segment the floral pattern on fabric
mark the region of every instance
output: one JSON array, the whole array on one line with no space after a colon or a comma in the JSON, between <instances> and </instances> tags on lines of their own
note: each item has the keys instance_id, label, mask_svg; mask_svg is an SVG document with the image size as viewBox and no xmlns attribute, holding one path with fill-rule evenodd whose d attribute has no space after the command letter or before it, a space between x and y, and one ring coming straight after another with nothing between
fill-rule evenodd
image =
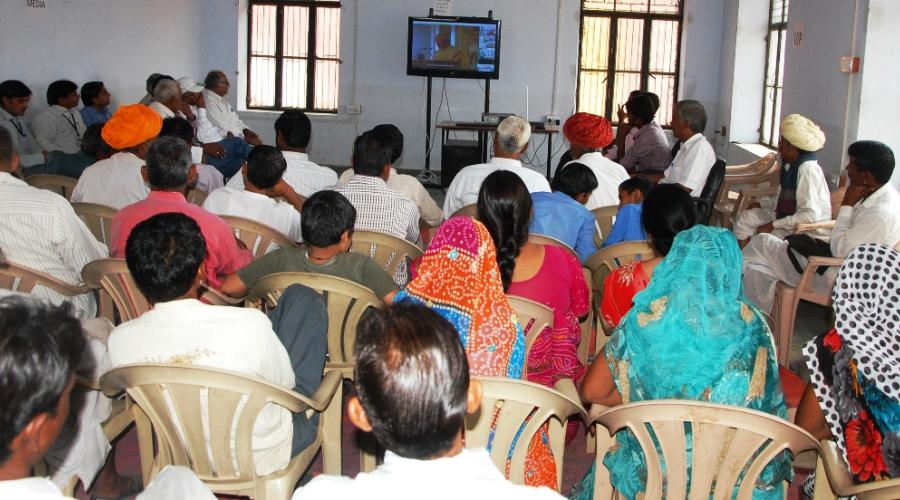
<instances>
[{"instance_id":1,"label":"floral pattern on fabric","mask_svg":"<svg viewBox=\"0 0 900 500\"><path fill-rule=\"evenodd\" d=\"M624 316L632 306L634 295L646 288L649 280L639 260L622 266L611 273L604 282L604 290L600 309L602 316L606 322L613 326L617 326Z\"/></svg>"}]
</instances>

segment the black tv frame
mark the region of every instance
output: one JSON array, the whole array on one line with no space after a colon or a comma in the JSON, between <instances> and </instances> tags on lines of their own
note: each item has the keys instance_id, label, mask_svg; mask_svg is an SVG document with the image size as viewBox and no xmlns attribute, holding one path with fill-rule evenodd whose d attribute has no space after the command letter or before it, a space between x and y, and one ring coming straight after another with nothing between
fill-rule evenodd
<instances>
[{"instance_id":1,"label":"black tv frame","mask_svg":"<svg viewBox=\"0 0 900 500\"><path fill-rule=\"evenodd\" d=\"M491 17L473 17L439 16L430 15L422 17L412 16L408 17L407 48L407 75L445 78L499 80L501 40L501 20ZM495 47L496 61L493 72L488 73L471 70L440 69L432 68L413 68L412 63L412 27L414 21L457 22L461 23L494 24L497 30L497 35Z\"/></svg>"}]
</instances>

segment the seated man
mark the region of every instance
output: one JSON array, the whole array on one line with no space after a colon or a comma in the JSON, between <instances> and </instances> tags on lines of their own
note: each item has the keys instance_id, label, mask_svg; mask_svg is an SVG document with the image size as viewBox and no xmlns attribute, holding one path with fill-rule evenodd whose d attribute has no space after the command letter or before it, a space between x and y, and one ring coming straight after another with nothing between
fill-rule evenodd
<instances>
[{"instance_id":1,"label":"seated man","mask_svg":"<svg viewBox=\"0 0 900 500\"><path fill-rule=\"evenodd\" d=\"M880 142L863 140L851 144L847 151L849 162L847 168L850 184L846 191L828 246L833 257L845 257L858 246L867 243L877 243L891 247L900 242L900 195L890 183L895 164L894 154L888 146ZM806 257L791 249L787 241L768 233L762 233L753 237L743 251L743 279L746 296L764 312L770 312L774 301L775 285L780 280L794 287L801 277L800 270L806 266ZM827 293L836 278L836 269L832 269L824 275L815 274L811 286L820 293Z\"/></svg>"},{"instance_id":2,"label":"seated man","mask_svg":"<svg viewBox=\"0 0 900 500\"><path fill-rule=\"evenodd\" d=\"M153 90L153 100L147 105L152 109L159 114L162 119L177 117L185 117L181 110L183 106L182 95L180 87L176 80L166 78L158 81Z\"/></svg>"},{"instance_id":3,"label":"seated man","mask_svg":"<svg viewBox=\"0 0 900 500\"><path fill-rule=\"evenodd\" d=\"M811 223L830 220L832 212L830 195L828 185L821 167L817 163L816 152L824 146L825 136L821 129L810 120L798 114L791 114L781 121L778 148L782 162L779 191L777 197L771 197L759 203L753 203L749 209L739 213L734 224L734 232L742 249L746 246L751 236L757 233L771 233L776 236L783 237L794 232L794 227L798 224Z\"/></svg>"},{"instance_id":4,"label":"seated man","mask_svg":"<svg viewBox=\"0 0 900 500\"><path fill-rule=\"evenodd\" d=\"M50 191L32 187L13 175L18 171L18 156L14 149L11 136L5 128L0 128L0 247L9 262L33 269L48 274L61 281L74 285L81 283L81 270L88 262L107 257L107 249L105 245L97 241L66 199ZM68 298L46 287L38 286L31 292L36 296L45 298L57 304L65 300L72 302L80 318L89 318L96 316L96 303L92 292Z\"/></svg>"},{"instance_id":5,"label":"seated man","mask_svg":"<svg viewBox=\"0 0 900 500\"><path fill-rule=\"evenodd\" d=\"M81 116L77 109L80 98L77 85L73 82L66 80L58 80L48 85L46 97L49 107L35 117L32 124L37 142L45 151L62 151L66 153L75 153L79 150L81 138L86 128Z\"/></svg>"},{"instance_id":6,"label":"seated man","mask_svg":"<svg viewBox=\"0 0 900 500\"><path fill-rule=\"evenodd\" d=\"M301 234L306 248L282 248L269 253L229 276L223 282L222 291L233 297L243 297L259 280L268 275L281 272L305 272L331 275L351 280L370 289L386 303L391 303L399 289L388 274L367 255L349 251L357 211L344 196L334 191L324 190L313 195L304 202L301 221Z\"/></svg>"},{"instance_id":7,"label":"seated man","mask_svg":"<svg viewBox=\"0 0 900 500\"><path fill-rule=\"evenodd\" d=\"M177 213L164 213L152 217L135 226L128 240L125 255L129 270L137 286L154 307L139 317L116 327L109 337L109 354L113 367L136 363L159 362L206 366L240 372L307 395L312 394L321 381L326 349L326 317L324 299L311 289L296 285L286 289L273 316L277 316L275 324L260 311L249 308L207 305L197 300L199 290L206 277L207 244L197 223L190 217ZM307 419L305 413L291 415L290 411L275 405L268 405L256 420L253 431L253 452L257 474L262 475L284 469L292 458L315 438L316 421Z\"/></svg>"},{"instance_id":8,"label":"seated man","mask_svg":"<svg viewBox=\"0 0 900 500\"><path fill-rule=\"evenodd\" d=\"M464 206L476 203L482 182L489 174L497 170L509 170L519 176L524 182L530 193L551 191L549 184L543 175L522 165L520 158L527 149L531 133L531 125L524 119L517 116L509 116L498 125L493 141L494 156L489 163L468 166L459 171L448 187L443 207L444 214L448 217Z\"/></svg>"},{"instance_id":9,"label":"seated man","mask_svg":"<svg viewBox=\"0 0 900 500\"><path fill-rule=\"evenodd\" d=\"M563 133L570 144L569 153L573 160L566 165L577 162L590 168L596 177L597 187L591 193L584 206L589 210L617 204L617 189L620 183L629 178L627 171L619 164L607 158L602 152L603 148L609 145L613 139L611 123L603 117L588 113L581 112L573 115L564 123ZM557 170L557 176L561 171Z\"/></svg>"},{"instance_id":10,"label":"seated man","mask_svg":"<svg viewBox=\"0 0 900 500\"><path fill-rule=\"evenodd\" d=\"M146 95L137 103L146 106L151 103L153 99L152 95L154 87L160 80L165 79L172 79L173 77L164 74L158 73L151 73L145 81L145 85Z\"/></svg>"},{"instance_id":11,"label":"seated man","mask_svg":"<svg viewBox=\"0 0 900 500\"><path fill-rule=\"evenodd\" d=\"M196 183L188 187L192 189L196 188L206 193L209 193L224 186L224 179L221 173L214 167L203 162L208 157L204 153L201 147L192 145L193 133L193 128L186 118L180 117L173 117L171 118L165 118L159 135L160 137L167 136L177 137L190 146L192 161L197 170L197 176Z\"/></svg>"},{"instance_id":12,"label":"seated man","mask_svg":"<svg viewBox=\"0 0 900 500\"><path fill-rule=\"evenodd\" d=\"M388 143L379 141L386 138L376 136L372 131L364 133L355 140L352 164L354 173L346 183L335 190L345 196L356 209L356 220L355 229L380 232L390 234L416 244L419 238L419 212L414 202L407 196L388 187L386 182L390 174L391 147Z\"/></svg>"},{"instance_id":13,"label":"seated man","mask_svg":"<svg viewBox=\"0 0 900 500\"><path fill-rule=\"evenodd\" d=\"M203 92L205 102L207 106L207 114L211 123L228 134L245 139L248 144L255 146L262 144L259 136L245 125L226 98L230 85L229 81L222 71L214 70L208 73L204 83L205 90ZM222 136L220 140L226 138Z\"/></svg>"},{"instance_id":14,"label":"seated man","mask_svg":"<svg viewBox=\"0 0 900 500\"><path fill-rule=\"evenodd\" d=\"M636 176L630 178L619 185L619 209L609 235L603 235L603 248L613 244L624 242L647 240L647 235L642 223L642 201L652 187L652 183L642 176Z\"/></svg>"},{"instance_id":15,"label":"seated man","mask_svg":"<svg viewBox=\"0 0 900 500\"><path fill-rule=\"evenodd\" d=\"M47 167L49 171L56 175L62 175L76 179L80 178L81 174L91 165L110 156L110 150L101 137L101 133L104 123L95 123L88 126L82 138L80 150L74 154L63 153L62 151L52 151L48 153Z\"/></svg>"},{"instance_id":16,"label":"seated man","mask_svg":"<svg viewBox=\"0 0 900 500\"><path fill-rule=\"evenodd\" d=\"M302 241L301 224L301 212L304 201L283 178L287 163L281 152L271 146L262 145L254 148L242 170L241 175L244 179L244 189L240 190L230 187L223 187L212 192L205 200L203 208L215 214L240 217L259 222L279 231L294 241ZM284 198L288 203L278 201L274 198Z\"/></svg>"},{"instance_id":17,"label":"seated man","mask_svg":"<svg viewBox=\"0 0 900 500\"><path fill-rule=\"evenodd\" d=\"M47 151L42 149L37 143L28 125L19 120L25 115L31 99L32 92L25 84L17 80L8 80L0 83L0 126L8 130L12 138L14 148L20 158L20 165L25 176L47 173L45 166Z\"/></svg>"},{"instance_id":18,"label":"seated man","mask_svg":"<svg viewBox=\"0 0 900 500\"><path fill-rule=\"evenodd\" d=\"M658 182L674 184L689 192L695 198L701 195L710 171L716 162L716 155L711 145L703 134L707 119L705 110L700 102L693 100L684 100L676 103L673 113L672 127L673 133L677 139L681 141L681 145L672 162L664 172L664 177Z\"/></svg>"},{"instance_id":19,"label":"seated man","mask_svg":"<svg viewBox=\"0 0 900 500\"><path fill-rule=\"evenodd\" d=\"M338 178L336 172L330 168L320 166L310 160L306 152L311 136L311 122L304 112L300 110L285 110L276 120L274 124L276 135L276 146L282 153L287 163L287 169L284 174L284 180L289 185L301 196L307 198L316 192L334 187ZM237 189L243 189L243 176L236 175L229 181L228 186Z\"/></svg>"},{"instance_id":20,"label":"seated man","mask_svg":"<svg viewBox=\"0 0 900 500\"><path fill-rule=\"evenodd\" d=\"M111 95L105 87L104 83L100 81L91 81L82 85L81 90L81 98L83 106L80 112L83 122L87 128L94 124L104 124L111 116L111 112L109 109Z\"/></svg>"},{"instance_id":21,"label":"seated man","mask_svg":"<svg viewBox=\"0 0 900 500\"><path fill-rule=\"evenodd\" d=\"M221 278L239 269L251 261L253 257L251 252L245 248L241 248L228 224L216 215L188 202L184 196L187 186L196 181L196 168L192 164L188 145L180 139L173 137L159 137L149 148L146 159L146 165L141 167L142 176L151 187L146 199L125 207L118 211L111 221L110 252L113 257L121 258L125 255L126 243L133 228L139 223L157 214L171 212L182 213L194 219L201 228L206 245L205 272L205 284L216 289L221 289Z\"/></svg>"},{"instance_id":22,"label":"seated man","mask_svg":"<svg viewBox=\"0 0 900 500\"><path fill-rule=\"evenodd\" d=\"M583 262L598 249L594 245L595 217L584 205L597 185L597 178L589 167L580 163L571 163L555 176L551 185L552 193L532 193L533 211L529 232L551 236L567 244L578 253L579 259Z\"/></svg>"},{"instance_id":23,"label":"seated man","mask_svg":"<svg viewBox=\"0 0 900 500\"><path fill-rule=\"evenodd\" d=\"M113 150L118 151L107 159L99 161L84 170L73 192L71 201L101 204L117 209L144 199L149 191L141 174L141 170L151 141L155 139L161 130L162 121L157 113L145 106L137 104L121 106L103 127L101 133L102 140Z\"/></svg>"},{"instance_id":24,"label":"seated man","mask_svg":"<svg viewBox=\"0 0 900 500\"><path fill-rule=\"evenodd\" d=\"M418 499L428 492L438 492L435 497L464 499L505 498L527 499L534 498L558 499L563 498L546 487L536 488L511 484L494 465L486 449L466 449L462 438L466 415L477 413L484 392L479 381L470 378L466 353L453 326L432 310L420 305L398 304L382 310L369 310L360 324L355 348L354 379L356 393L348 402L347 413L352 423L364 432L372 432L375 438L386 450L384 463L372 472L358 474L354 479L340 476L318 476L294 493L293 499L369 498L374 499Z\"/></svg>"},{"instance_id":25,"label":"seated man","mask_svg":"<svg viewBox=\"0 0 900 500\"><path fill-rule=\"evenodd\" d=\"M404 138L402 132L393 124L381 124L371 129L380 143L390 144L392 152L390 163L390 174L387 180L388 187L410 197L416 205L420 213L421 221L431 227L437 227L442 220L443 216L440 208L419 180L411 175L399 174L394 166L402 154ZM353 174L353 169L346 169L339 178L339 185L345 184Z\"/></svg>"},{"instance_id":26,"label":"seated man","mask_svg":"<svg viewBox=\"0 0 900 500\"><path fill-rule=\"evenodd\" d=\"M627 123L623 123L618 127L616 139L617 151L617 161L629 172L648 170L661 171L669 166L672 159L667 139L661 127L655 119L658 106L648 94L642 93L630 98L624 106ZM630 132L632 128L640 129L633 136L635 141L626 152L624 146L625 138Z\"/></svg>"}]
</instances>

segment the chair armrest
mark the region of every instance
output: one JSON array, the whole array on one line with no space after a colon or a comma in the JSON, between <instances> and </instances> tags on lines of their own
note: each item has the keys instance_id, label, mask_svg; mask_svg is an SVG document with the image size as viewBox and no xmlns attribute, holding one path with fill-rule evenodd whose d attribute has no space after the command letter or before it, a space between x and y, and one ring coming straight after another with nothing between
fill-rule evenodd
<instances>
[{"instance_id":1,"label":"chair armrest","mask_svg":"<svg viewBox=\"0 0 900 500\"><path fill-rule=\"evenodd\" d=\"M307 401L311 408L319 412L324 411L331 403L334 396L339 386L343 381L343 377L341 373L337 371L333 371L326 374L323 378L321 383L311 398L303 398Z\"/></svg>"},{"instance_id":2,"label":"chair armrest","mask_svg":"<svg viewBox=\"0 0 900 500\"><path fill-rule=\"evenodd\" d=\"M598 416L610 409L610 407L598 404L591 404L587 414L587 418L588 426L589 427L594 423Z\"/></svg>"},{"instance_id":3,"label":"chair armrest","mask_svg":"<svg viewBox=\"0 0 900 500\"><path fill-rule=\"evenodd\" d=\"M844 258L840 257L831 257L815 256L811 256L808 260L807 269L811 269L814 271L821 267L838 267L844 264Z\"/></svg>"},{"instance_id":4,"label":"chair armrest","mask_svg":"<svg viewBox=\"0 0 900 500\"><path fill-rule=\"evenodd\" d=\"M803 223L795 225L794 229L794 233L801 233L813 231L821 229L832 229L837 221L833 220L829 220L827 221L823 221L812 223Z\"/></svg>"},{"instance_id":5,"label":"chair armrest","mask_svg":"<svg viewBox=\"0 0 900 500\"><path fill-rule=\"evenodd\" d=\"M581 406L579 394L577 389L573 380L569 378L561 379L555 384L553 388L572 401Z\"/></svg>"}]
</instances>

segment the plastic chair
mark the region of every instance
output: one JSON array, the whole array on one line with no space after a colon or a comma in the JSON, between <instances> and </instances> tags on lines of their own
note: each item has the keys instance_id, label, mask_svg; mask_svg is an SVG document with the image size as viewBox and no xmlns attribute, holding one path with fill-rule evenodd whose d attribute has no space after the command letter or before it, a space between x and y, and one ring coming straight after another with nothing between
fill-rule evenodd
<instances>
[{"instance_id":1,"label":"plastic chair","mask_svg":"<svg viewBox=\"0 0 900 500\"><path fill-rule=\"evenodd\" d=\"M818 461L816 467L816 475L812 500L835 500L839 497L855 497L860 500L894 500L900 498L900 478L859 484L854 483L845 462L833 440L824 440L820 442Z\"/></svg>"},{"instance_id":2,"label":"plastic chair","mask_svg":"<svg viewBox=\"0 0 900 500\"><path fill-rule=\"evenodd\" d=\"M396 276L401 266L421 256L423 252L420 248L406 240L389 234L372 231L360 231L353 231L352 238L351 251L361 253L370 257L377 263L391 276ZM408 278L408 272L403 283L397 283L402 286Z\"/></svg>"},{"instance_id":3,"label":"plastic chair","mask_svg":"<svg viewBox=\"0 0 900 500\"><path fill-rule=\"evenodd\" d=\"M0 262L0 288L28 294L32 293L35 286L40 286L54 291L64 296L69 297L86 293L90 290L83 287L69 284L45 273L9 262Z\"/></svg>"},{"instance_id":4,"label":"plastic chair","mask_svg":"<svg viewBox=\"0 0 900 500\"><path fill-rule=\"evenodd\" d=\"M264 255L277 248L287 248L295 246L288 236L273 228L262 223L249 219L233 216L220 216L232 229L236 237L241 240L244 244L253 254L255 259Z\"/></svg>"},{"instance_id":5,"label":"plastic chair","mask_svg":"<svg viewBox=\"0 0 900 500\"><path fill-rule=\"evenodd\" d=\"M738 499L750 499L757 479L765 466L783 451L788 449L795 458L801 452L817 449L818 443L809 433L783 419L761 412L745 408L682 400L641 401L611 408L592 418L590 424L597 424L607 430L608 434L597 428L598 441L594 498L598 500L612 498L614 493L603 459L610 446L615 446L614 434L628 428L640 443L647 466L646 498L664 498L672 498L697 500L732 498L736 487ZM693 454L689 465L686 454L686 425L691 428ZM690 479L687 474L688 464L691 468ZM665 473L660 469L664 459Z\"/></svg>"},{"instance_id":6,"label":"plastic chair","mask_svg":"<svg viewBox=\"0 0 900 500\"><path fill-rule=\"evenodd\" d=\"M477 218L477 203L471 203L473 204L466 205L460 208L451 214L451 217L462 216L466 217Z\"/></svg>"},{"instance_id":7,"label":"plastic chair","mask_svg":"<svg viewBox=\"0 0 900 500\"><path fill-rule=\"evenodd\" d=\"M719 193L725 174L725 161L721 158L716 160L708 175L703 189L699 198L694 198L697 214L697 223L700 224L708 225L713 212L713 207Z\"/></svg>"},{"instance_id":8,"label":"plastic chair","mask_svg":"<svg viewBox=\"0 0 900 500\"><path fill-rule=\"evenodd\" d=\"M554 319L553 314L553 310L541 303L519 296L511 295L507 295L508 302L515 311L525 335L525 359L522 378L524 379L527 375L528 359L533 345L537 338L544 329L548 328L552 328Z\"/></svg>"},{"instance_id":9,"label":"plastic chair","mask_svg":"<svg viewBox=\"0 0 900 500\"><path fill-rule=\"evenodd\" d=\"M89 203L71 203L75 212L82 220L97 240L103 243L109 247L111 234L111 221L117 212L115 208L99 204Z\"/></svg>"},{"instance_id":10,"label":"plastic chair","mask_svg":"<svg viewBox=\"0 0 900 500\"><path fill-rule=\"evenodd\" d=\"M258 499L272 498L289 499L301 475L313 460L322 444L322 418L315 440L291 460L286 469L257 477L252 451L253 425L265 406L271 403L285 408L293 413L321 413L332 404L340 379L337 373L326 375L315 394L307 397L285 388L243 374L206 367L169 364L136 364L115 368L102 377L101 384L106 395L114 395L124 391L148 417L155 435L156 451L150 473L150 480L168 464L189 467L211 490L231 495L246 495ZM208 433L209 441L203 436Z\"/></svg>"},{"instance_id":11,"label":"plastic chair","mask_svg":"<svg viewBox=\"0 0 900 500\"><path fill-rule=\"evenodd\" d=\"M596 228L594 240L595 244L599 248L601 247L604 239L607 238L611 231L613 226L615 217L619 209L618 205L612 205L610 206L600 207L596 208L591 211L596 220Z\"/></svg>"},{"instance_id":12,"label":"plastic chair","mask_svg":"<svg viewBox=\"0 0 900 500\"><path fill-rule=\"evenodd\" d=\"M733 218L736 214L734 210L739 193L734 192L735 188L741 188L760 185L773 186L779 185L780 179L780 171L776 153L770 153L751 163L725 167L725 175L721 188L714 204L713 223L720 226L730 228L733 223Z\"/></svg>"},{"instance_id":13,"label":"plastic chair","mask_svg":"<svg viewBox=\"0 0 900 500\"><path fill-rule=\"evenodd\" d=\"M139 316L150 309L150 303L138 288L129 271L125 260L108 258L94 261L87 264L82 270L82 277L87 287L99 291L99 315L117 324L126 322ZM118 323L116 319L114 309L118 314Z\"/></svg>"},{"instance_id":14,"label":"plastic chair","mask_svg":"<svg viewBox=\"0 0 900 500\"><path fill-rule=\"evenodd\" d=\"M198 189L194 188L189 190L185 197L188 202L195 205L202 207L203 204L208 195L208 193Z\"/></svg>"},{"instance_id":15,"label":"plastic chair","mask_svg":"<svg viewBox=\"0 0 900 500\"><path fill-rule=\"evenodd\" d=\"M564 242L556 238L547 235L531 233L528 238L529 243L552 245L563 249L580 261L579 256L573 248Z\"/></svg>"},{"instance_id":16,"label":"plastic chair","mask_svg":"<svg viewBox=\"0 0 900 500\"><path fill-rule=\"evenodd\" d=\"M501 472L505 472L508 458L510 459L509 480L517 484L525 484L525 460L528 447L533 437L545 423L549 424L548 433L557 471L557 488L561 483L564 462L565 432L568 419L574 416L584 418L584 409L579 401L570 397L563 392L530 382L497 377L477 377L485 390L480 410L472 415L467 415L464 435L466 448L486 448L490 440L490 454L493 462Z\"/></svg>"},{"instance_id":17,"label":"plastic chair","mask_svg":"<svg viewBox=\"0 0 900 500\"><path fill-rule=\"evenodd\" d=\"M653 249L647 241L633 241L615 244L597 251L584 262L584 267L591 271L592 306L594 314L599 317L599 308L602 298L604 281L609 274L623 265L639 260L646 260L652 258L655 254ZM602 327L602 321L597 321L598 327Z\"/></svg>"},{"instance_id":18,"label":"plastic chair","mask_svg":"<svg viewBox=\"0 0 900 500\"><path fill-rule=\"evenodd\" d=\"M49 190L54 192L70 200L73 192L77 183L77 179L59 175L42 174L25 177L25 181L30 185L37 188Z\"/></svg>"},{"instance_id":19,"label":"plastic chair","mask_svg":"<svg viewBox=\"0 0 900 500\"><path fill-rule=\"evenodd\" d=\"M262 301L264 309L275 308L283 290L292 284L296 283L307 286L322 294L325 300L328 313L328 329L326 373L337 372L345 379L352 380L355 342L357 325L363 313L371 307L380 308L384 305L371 290L355 282L334 276L311 273L277 273L262 278L249 292L247 298L248 302ZM341 474L341 430L339 426L326 429L325 439L329 446L324 451L324 470L326 474ZM362 470L366 471L374 469L375 464L374 455L361 451ZM340 422L342 408L340 404L327 409L328 417L331 421ZM337 395L338 401L343 401L342 388L338 387Z\"/></svg>"}]
</instances>

